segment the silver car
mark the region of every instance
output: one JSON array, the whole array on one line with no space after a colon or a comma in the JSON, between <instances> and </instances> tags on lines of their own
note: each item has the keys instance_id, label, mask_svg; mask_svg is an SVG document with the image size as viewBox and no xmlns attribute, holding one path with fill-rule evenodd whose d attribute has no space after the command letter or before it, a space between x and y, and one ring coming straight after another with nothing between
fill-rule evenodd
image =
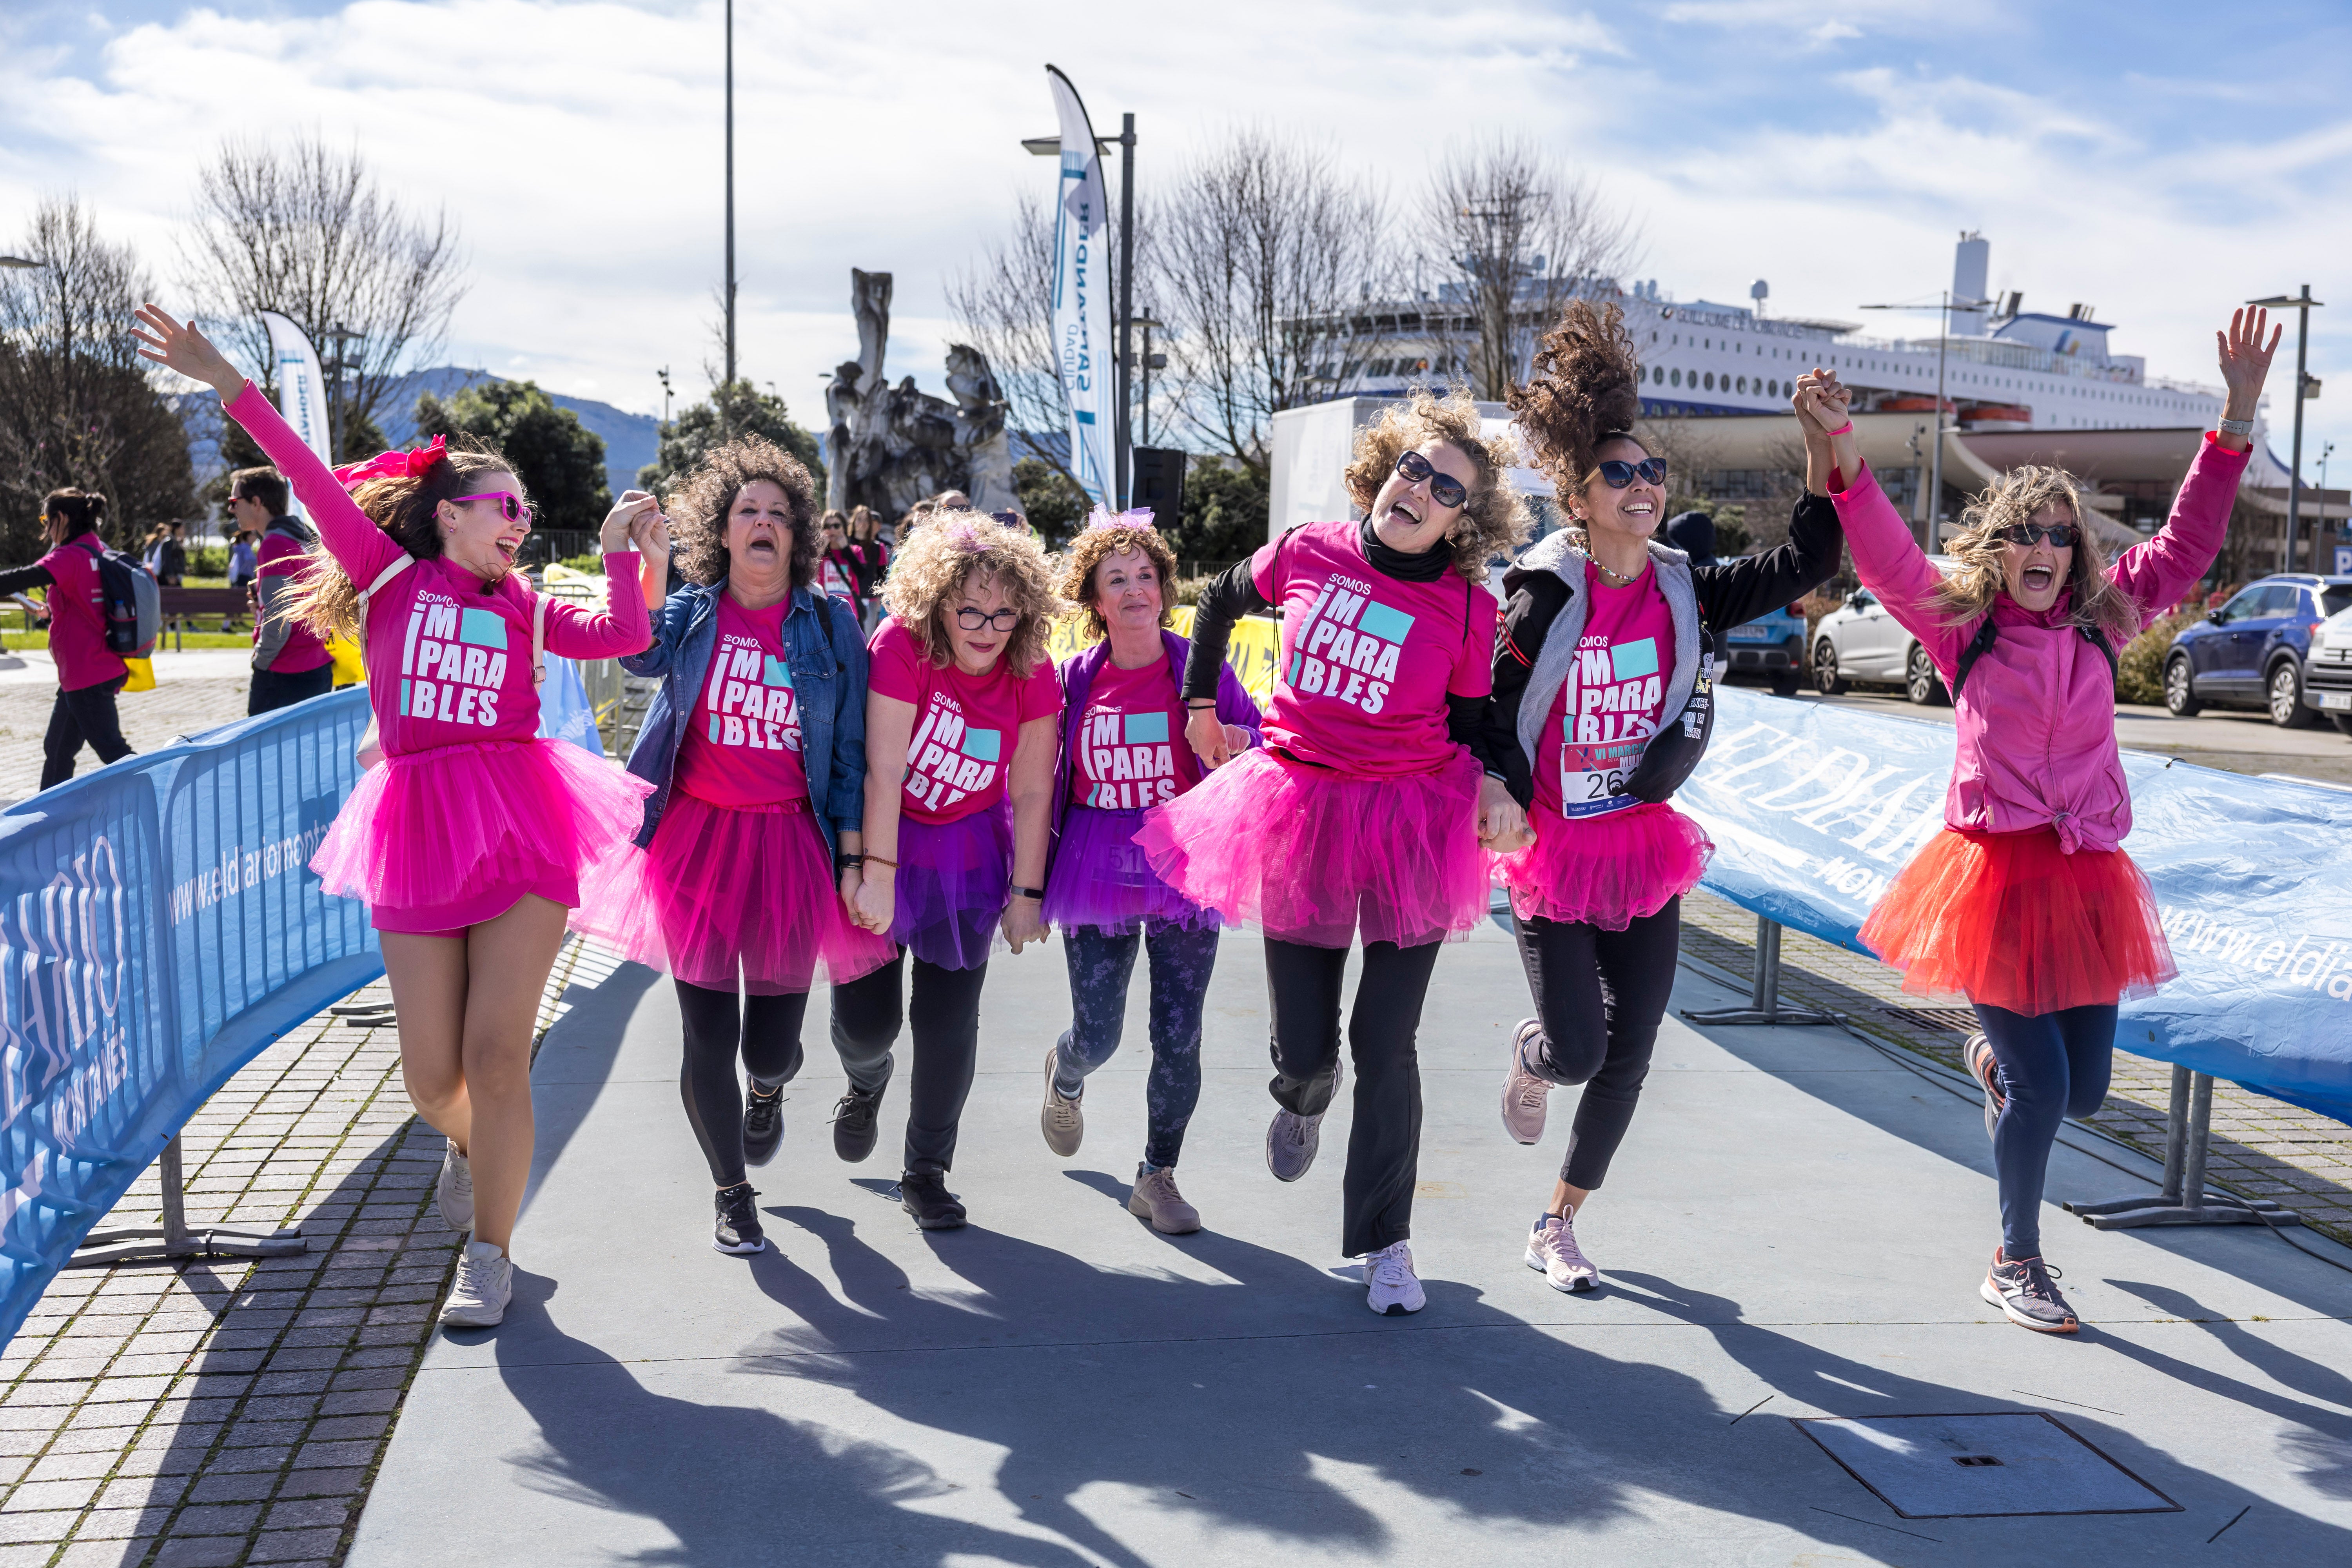
<instances>
[{"instance_id":1,"label":"silver car","mask_svg":"<svg viewBox=\"0 0 2352 1568\"><path fill-rule=\"evenodd\" d=\"M1944 705L1949 696L1918 641L1888 613L1873 592L1858 587L1841 606L1823 616L1811 630L1810 665L1814 688L1823 695L1840 695L1858 685L1900 686L1916 705ZM1927 560L1947 576L1958 572L1958 562L1948 556L1931 554Z\"/></svg>"}]
</instances>

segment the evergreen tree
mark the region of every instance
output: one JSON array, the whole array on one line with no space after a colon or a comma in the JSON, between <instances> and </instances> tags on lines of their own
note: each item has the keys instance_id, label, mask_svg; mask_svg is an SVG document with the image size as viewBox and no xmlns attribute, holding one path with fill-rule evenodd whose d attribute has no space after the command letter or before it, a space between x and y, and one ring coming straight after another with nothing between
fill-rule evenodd
<instances>
[{"instance_id":1,"label":"evergreen tree","mask_svg":"<svg viewBox=\"0 0 2352 1568\"><path fill-rule=\"evenodd\" d=\"M499 382L466 386L445 401L428 393L418 399L415 421L420 441L444 435L455 447L468 436L487 442L506 455L527 490L541 530L596 531L612 505L602 438L582 426L575 413L557 407L535 382Z\"/></svg>"},{"instance_id":2,"label":"evergreen tree","mask_svg":"<svg viewBox=\"0 0 2352 1568\"><path fill-rule=\"evenodd\" d=\"M638 469L637 488L663 494L695 470L707 452L740 436L761 436L798 458L813 477L821 500L826 476L817 437L791 419L785 401L775 394L760 392L750 381L740 380L714 385L709 399L680 411L675 419L660 426L656 459Z\"/></svg>"}]
</instances>

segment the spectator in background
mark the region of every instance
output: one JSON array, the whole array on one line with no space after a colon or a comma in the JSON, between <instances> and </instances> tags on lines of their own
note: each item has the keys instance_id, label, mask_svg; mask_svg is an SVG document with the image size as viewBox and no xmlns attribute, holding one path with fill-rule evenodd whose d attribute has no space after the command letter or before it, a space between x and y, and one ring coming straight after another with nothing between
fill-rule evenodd
<instances>
[{"instance_id":1,"label":"spectator in background","mask_svg":"<svg viewBox=\"0 0 2352 1568\"><path fill-rule=\"evenodd\" d=\"M928 498L913 504L897 524L895 544L897 549L902 552L907 549L917 531L937 508L937 498Z\"/></svg>"},{"instance_id":2,"label":"spectator in background","mask_svg":"<svg viewBox=\"0 0 2352 1568\"><path fill-rule=\"evenodd\" d=\"M1703 511L1693 510L1679 513L1667 521L1664 530L1668 542L1689 555L1688 564L1695 569L1714 566L1717 563L1715 525L1710 516Z\"/></svg>"},{"instance_id":3,"label":"spectator in background","mask_svg":"<svg viewBox=\"0 0 2352 1568\"><path fill-rule=\"evenodd\" d=\"M260 536L255 579L254 648L247 714L260 714L330 692L332 680L331 658L321 637L289 612L298 584L310 572L315 536L304 522L289 515L289 487L274 468L258 467L238 470L231 479L230 510L241 527Z\"/></svg>"},{"instance_id":4,"label":"spectator in background","mask_svg":"<svg viewBox=\"0 0 2352 1568\"><path fill-rule=\"evenodd\" d=\"M232 590L245 590L250 602L252 586L257 576L256 544L260 533L259 528L240 526L236 529L229 552L229 585ZM224 615L222 632L226 633L233 629L233 613ZM231 506L233 516L237 506L236 498L231 498Z\"/></svg>"},{"instance_id":5,"label":"spectator in background","mask_svg":"<svg viewBox=\"0 0 2352 1568\"><path fill-rule=\"evenodd\" d=\"M888 572L891 549L882 537L882 531L871 510L862 504L852 509L848 516L849 548L860 572L863 611L860 623L870 637L881 618L880 595Z\"/></svg>"},{"instance_id":6,"label":"spectator in background","mask_svg":"<svg viewBox=\"0 0 2352 1568\"><path fill-rule=\"evenodd\" d=\"M17 594L37 586L46 587L49 621L49 650L58 668L59 689L44 742L45 763L38 787L44 791L72 777L80 748L87 742L106 764L132 752L121 730L115 697L130 673L122 659L106 647L101 586L96 562L105 547L99 532L108 506L103 496L69 489L48 492L42 508L51 549L35 563L0 574L0 594Z\"/></svg>"},{"instance_id":7,"label":"spectator in background","mask_svg":"<svg viewBox=\"0 0 2352 1568\"><path fill-rule=\"evenodd\" d=\"M862 610L864 589L858 564L848 545L846 515L830 509L823 514L819 528L817 570L818 586L827 595L845 599L855 616Z\"/></svg>"}]
</instances>

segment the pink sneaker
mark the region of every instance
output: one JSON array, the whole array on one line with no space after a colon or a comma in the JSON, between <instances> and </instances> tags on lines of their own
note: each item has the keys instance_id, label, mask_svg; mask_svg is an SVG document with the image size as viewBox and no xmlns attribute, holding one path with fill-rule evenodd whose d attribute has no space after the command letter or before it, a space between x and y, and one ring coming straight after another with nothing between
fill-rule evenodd
<instances>
[{"instance_id":1,"label":"pink sneaker","mask_svg":"<svg viewBox=\"0 0 2352 1568\"><path fill-rule=\"evenodd\" d=\"M1530 1236L1523 1258L1528 1267L1543 1272L1551 1288L1568 1294L1593 1291L1602 1280L1596 1267L1581 1252L1572 1229L1572 1214L1566 1217L1546 1214L1539 1217Z\"/></svg>"},{"instance_id":2,"label":"pink sneaker","mask_svg":"<svg viewBox=\"0 0 2352 1568\"><path fill-rule=\"evenodd\" d=\"M1501 1098L1501 1116L1507 1132L1520 1144L1530 1145L1539 1142L1546 1125L1549 1090L1553 1085L1527 1068L1525 1053L1529 1043L1542 1033L1538 1019L1528 1018L1516 1026L1510 1041L1510 1058Z\"/></svg>"}]
</instances>

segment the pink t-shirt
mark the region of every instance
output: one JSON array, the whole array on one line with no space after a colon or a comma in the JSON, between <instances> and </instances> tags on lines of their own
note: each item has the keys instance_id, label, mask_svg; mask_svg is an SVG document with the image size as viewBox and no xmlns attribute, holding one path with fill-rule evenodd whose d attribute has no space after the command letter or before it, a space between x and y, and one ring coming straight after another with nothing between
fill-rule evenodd
<instances>
[{"instance_id":1,"label":"pink t-shirt","mask_svg":"<svg viewBox=\"0 0 2352 1568\"><path fill-rule=\"evenodd\" d=\"M1043 659L1026 679L1015 675L1009 660L1002 658L987 675L971 676L954 664L936 667L912 636L894 619L885 619L871 640L870 689L916 707L901 805L906 816L932 825L950 823L998 804L1003 797L1020 727L1024 721L1057 712L1063 701L1053 663Z\"/></svg>"},{"instance_id":2,"label":"pink t-shirt","mask_svg":"<svg viewBox=\"0 0 2352 1568\"><path fill-rule=\"evenodd\" d=\"M127 665L105 646L103 593L92 549L99 542L96 532L86 532L50 550L36 563L47 570L53 581L45 596L50 616L49 649L58 668L60 689L71 691L104 684L128 675Z\"/></svg>"},{"instance_id":3,"label":"pink t-shirt","mask_svg":"<svg viewBox=\"0 0 2352 1568\"><path fill-rule=\"evenodd\" d=\"M541 717L531 658L534 592L520 572L488 584L443 557L417 560L370 597L364 617L364 665L383 752L395 756L452 744L536 739ZM332 474L249 381L225 410L244 426L302 501L331 555L363 592L405 552L360 510ZM548 652L575 659L606 658L641 652L652 643L652 626L642 595L637 553L619 551L604 557L607 610L601 614L559 600L548 601L544 644Z\"/></svg>"},{"instance_id":4,"label":"pink t-shirt","mask_svg":"<svg viewBox=\"0 0 2352 1568\"><path fill-rule=\"evenodd\" d=\"M1447 695L1477 698L1492 690L1491 656L1499 608L1493 595L1450 571L1433 583L1404 583L1377 573L1366 560L1355 522L1312 523L1259 549L1251 563L1259 594L1283 609L1282 660L1265 726L1267 743L1302 761L1370 777L1399 777L1430 772L1459 749L1447 734Z\"/></svg>"},{"instance_id":5,"label":"pink t-shirt","mask_svg":"<svg viewBox=\"0 0 2352 1568\"><path fill-rule=\"evenodd\" d=\"M1539 741L1535 770L1536 805L1570 819L1589 818L1643 804L1622 791L1649 739L1662 721L1663 688L1673 663L1674 634L1670 611L1650 566L1622 588L1605 585L1596 566L1586 563L1591 606L1574 664L1553 703Z\"/></svg>"},{"instance_id":6,"label":"pink t-shirt","mask_svg":"<svg viewBox=\"0 0 2352 1568\"><path fill-rule=\"evenodd\" d=\"M329 662L331 656L323 641L309 626L297 620L287 625L284 643L269 668L275 673L305 673ZM300 577L308 568L311 558L303 545L281 531L266 533L257 552L257 577ZM262 627L257 619L255 637L258 642Z\"/></svg>"},{"instance_id":7,"label":"pink t-shirt","mask_svg":"<svg viewBox=\"0 0 2352 1568\"><path fill-rule=\"evenodd\" d=\"M1087 708L1070 741L1072 804L1107 810L1139 810L1173 799L1200 782L1199 762L1182 735L1186 712L1165 658L1157 658L1138 669L1121 668L1106 658L1089 688Z\"/></svg>"},{"instance_id":8,"label":"pink t-shirt","mask_svg":"<svg viewBox=\"0 0 2352 1568\"><path fill-rule=\"evenodd\" d=\"M761 610L748 610L722 593L717 613L716 642L704 692L689 724L677 761L676 786L711 805L733 809L804 799L808 794L797 696L783 644L782 625L792 607L789 597Z\"/></svg>"}]
</instances>

